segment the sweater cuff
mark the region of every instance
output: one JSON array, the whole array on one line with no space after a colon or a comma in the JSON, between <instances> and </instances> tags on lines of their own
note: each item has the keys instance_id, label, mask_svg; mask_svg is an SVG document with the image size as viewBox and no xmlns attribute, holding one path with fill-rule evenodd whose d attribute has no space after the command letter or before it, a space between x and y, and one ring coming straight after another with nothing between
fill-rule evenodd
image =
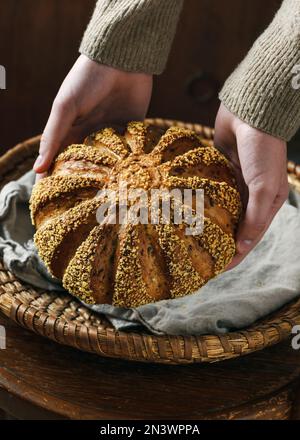
<instances>
[{"instance_id":1,"label":"sweater cuff","mask_svg":"<svg viewBox=\"0 0 300 440\"><path fill-rule=\"evenodd\" d=\"M98 0L91 20L85 32L79 49L80 53L84 54L94 61L127 71L154 74L159 74L164 72L184 0Z\"/></svg>"},{"instance_id":2,"label":"sweater cuff","mask_svg":"<svg viewBox=\"0 0 300 440\"><path fill-rule=\"evenodd\" d=\"M243 61L238 66L225 83L219 95L222 102L231 112L250 125L283 140L289 141L299 127L300 121L300 0L284 0L281 7L270 25L254 44Z\"/></svg>"}]
</instances>

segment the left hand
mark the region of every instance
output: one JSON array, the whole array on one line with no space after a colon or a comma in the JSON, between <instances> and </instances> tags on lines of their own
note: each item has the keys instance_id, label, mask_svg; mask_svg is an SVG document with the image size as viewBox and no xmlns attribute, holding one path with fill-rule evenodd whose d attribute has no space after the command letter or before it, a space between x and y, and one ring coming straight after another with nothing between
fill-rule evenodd
<instances>
[{"instance_id":1,"label":"left hand","mask_svg":"<svg viewBox=\"0 0 300 440\"><path fill-rule=\"evenodd\" d=\"M152 74L128 72L96 62L81 54L63 82L53 103L50 115L41 139L39 155L33 167L37 175L37 180L43 177L46 173L55 157L64 147L73 143L79 143L83 141L84 137L93 132L108 125L121 127L130 120L143 120L147 112L152 92Z\"/></svg>"},{"instance_id":2,"label":"left hand","mask_svg":"<svg viewBox=\"0 0 300 440\"><path fill-rule=\"evenodd\" d=\"M277 212L287 198L289 189L288 185L286 164L287 158L286 142L250 126L238 118L221 104L215 122L215 136L214 143L229 159L234 167L238 186L240 191L245 212L237 231L236 241L237 245L237 252L232 261L226 269L231 269L242 261L261 239L268 228Z\"/></svg>"}]
</instances>

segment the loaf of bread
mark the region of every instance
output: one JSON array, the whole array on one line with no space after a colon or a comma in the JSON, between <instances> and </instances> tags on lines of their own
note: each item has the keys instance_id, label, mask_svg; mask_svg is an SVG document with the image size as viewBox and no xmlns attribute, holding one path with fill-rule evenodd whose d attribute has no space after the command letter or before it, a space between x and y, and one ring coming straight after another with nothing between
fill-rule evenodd
<instances>
[{"instance_id":1,"label":"loaf of bread","mask_svg":"<svg viewBox=\"0 0 300 440\"><path fill-rule=\"evenodd\" d=\"M63 286L73 295L90 304L111 304L122 307L133 307L165 299L176 298L193 293L227 266L235 253L235 233L241 211L241 201L230 163L215 147L206 143L193 131L173 126L167 129L146 123L132 121L123 133L110 128L105 128L85 139L84 144L70 146L58 155L48 175L34 186L30 201L31 217L36 229L34 240L40 256L52 275L62 280ZM156 189L204 189L204 224L201 234L187 235L185 223L165 222L160 214L158 223L99 222L97 211L108 199L98 194L101 189L117 189L121 182L126 182L128 189Z\"/></svg>"}]
</instances>

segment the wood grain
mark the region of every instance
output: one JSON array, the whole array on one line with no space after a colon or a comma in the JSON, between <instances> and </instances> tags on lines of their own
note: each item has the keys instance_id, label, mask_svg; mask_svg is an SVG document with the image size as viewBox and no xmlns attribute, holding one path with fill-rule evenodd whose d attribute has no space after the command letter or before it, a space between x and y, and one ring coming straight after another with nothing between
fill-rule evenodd
<instances>
[{"instance_id":1,"label":"wood grain","mask_svg":"<svg viewBox=\"0 0 300 440\"><path fill-rule=\"evenodd\" d=\"M255 40L271 21L274 14L281 4L281 0L271 0L264 2L257 0L229 0L225 3L218 0L186 0L170 55L166 71L160 76L155 78L154 90L150 110L150 116L171 118L194 122L200 122L205 125L214 126L214 120L219 104L217 94L226 79L236 66L245 56ZM205 73L207 80L198 81L195 88L195 95L202 95L210 91L209 83L216 84L216 92L208 102L201 103L189 96L186 90L187 80L200 72Z\"/></svg>"},{"instance_id":2,"label":"wood grain","mask_svg":"<svg viewBox=\"0 0 300 440\"><path fill-rule=\"evenodd\" d=\"M53 100L64 78L77 57L80 40L95 3L94 0L6 0L1 2L0 27L1 34L0 43L0 63L6 67L7 77L7 90L0 91L0 127L1 137L0 144L3 151L12 146L23 138L40 133L43 129L50 111Z\"/></svg>"},{"instance_id":3,"label":"wood grain","mask_svg":"<svg viewBox=\"0 0 300 440\"><path fill-rule=\"evenodd\" d=\"M1 2L0 27L1 34L0 45L0 63L7 68L7 91L0 90L0 150L4 151L18 142L42 132L51 108L52 103L61 83L77 57L79 44L84 30L92 13L95 0L6 0ZM215 114L218 106L217 89L209 102L200 103L186 93L186 83L190 77L200 72L205 72L209 80L197 82L195 86L195 94L205 94L211 82L221 85L236 65L244 56L258 35L267 25L280 4L280 0L269 0L265 2L258 0L229 0L225 3L218 0L186 0L167 68L163 75L155 77L155 83L149 115L155 117L159 116L213 125Z\"/></svg>"},{"instance_id":4,"label":"wood grain","mask_svg":"<svg viewBox=\"0 0 300 440\"><path fill-rule=\"evenodd\" d=\"M6 326L7 338L7 349L0 351L0 386L19 399L25 400L32 407L25 406L23 411L18 402L16 411L0 397L0 407L10 412L11 416L22 418L39 417L38 407L43 413L47 410L52 418L92 419L96 418L117 419L225 419L266 418L281 419L290 417L293 395L292 388L300 373L300 351L291 350L289 341L239 359L208 365L171 366L139 363L103 358L59 345L21 328L4 316L0 316L0 324ZM32 406L36 409L34 414Z\"/></svg>"}]
</instances>

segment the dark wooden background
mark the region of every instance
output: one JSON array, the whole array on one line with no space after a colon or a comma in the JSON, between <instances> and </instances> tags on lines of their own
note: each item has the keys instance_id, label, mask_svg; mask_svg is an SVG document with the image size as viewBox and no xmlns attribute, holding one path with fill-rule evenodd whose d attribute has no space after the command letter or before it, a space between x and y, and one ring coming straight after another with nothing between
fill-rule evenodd
<instances>
[{"instance_id":1,"label":"dark wooden background","mask_svg":"<svg viewBox=\"0 0 300 440\"><path fill-rule=\"evenodd\" d=\"M78 55L78 49L82 35L92 13L95 0L1 0L0 23L0 64L5 66L7 71L7 91L0 90L0 150L4 151L20 141L42 132L54 98L62 81ZM275 12L280 6L281 0L226 0L186 0L166 71L160 76L156 76L149 116L157 116L187 120L213 125L218 105L217 93L226 78L247 52L254 41L271 20Z\"/></svg>"}]
</instances>

